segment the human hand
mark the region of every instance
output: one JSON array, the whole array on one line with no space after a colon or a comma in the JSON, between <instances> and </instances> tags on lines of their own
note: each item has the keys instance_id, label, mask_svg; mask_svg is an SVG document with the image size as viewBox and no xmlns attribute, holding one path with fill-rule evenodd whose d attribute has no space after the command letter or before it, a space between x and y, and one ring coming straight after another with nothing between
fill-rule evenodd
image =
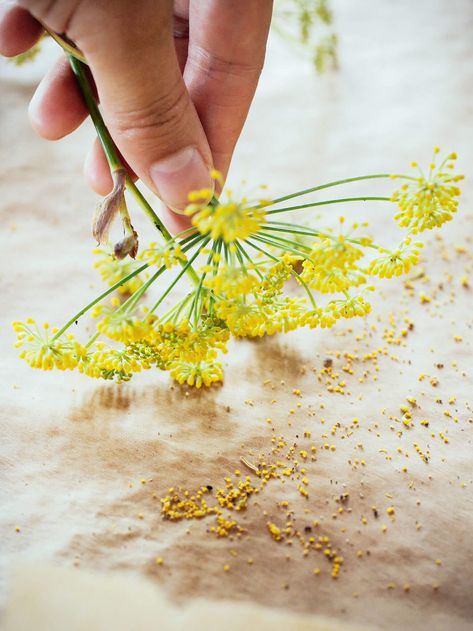
<instances>
[{"instance_id":1,"label":"human hand","mask_svg":"<svg viewBox=\"0 0 473 631\"><path fill-rule=\"evenodd\" d=\"M82 50L88 61L95 82L103 116L113 139L131 171L141 178L171 209L183 211L189 190L212 187L208 170L213 166L225 175L254 94L263 63L273 0L140 0L136 3L123 0L0 0L0 53L7 56L16 55L29 49L37 40L43 29L40 21L53 31L66 34ZM44 77L30 103L29 113L32 126L42 137L55 140L68 135L78 127L88 114L67 60L62 58ZM85 163L85 174L93 189L102 195L108 193L112 187L110 172L101 147L96 140Z\"/></svg>"}]
</instances>

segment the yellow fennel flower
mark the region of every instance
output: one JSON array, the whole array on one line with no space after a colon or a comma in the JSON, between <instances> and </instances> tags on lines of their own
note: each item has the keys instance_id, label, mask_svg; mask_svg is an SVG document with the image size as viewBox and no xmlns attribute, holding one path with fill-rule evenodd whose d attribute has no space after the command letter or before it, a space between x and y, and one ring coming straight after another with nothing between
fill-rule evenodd
<instances>
[{"instance_id":1,"label":"yellow fennel flower","mask_svg":"<svg viewBox=\"0 0 473 631\"><path fill-rule=\"evenodd\" d=\"M230 265L223 265L218 268L218 272L213 276L207 276L204 282L204 286L212 290L217 296L225 296L229 298L235 298L239 296L249 294L255 291L259 284L258 278L251 274L245 269L241 267L237 267Z\"/></svg>"},{"instance_id":2,"label":"yellow fennel flower","mask_svg":"<svg viewBox=\"0 0 473 631\"><path fill-rule=\"evenodd\" d=\"M153 343L157 352L163 361L169 362L176 361L188 361L196 363L207 358L211 352L215 355L215 350L226 352L226 345L229 338L229 330L209 317L202 322L199 326L194 328L186 319L176 324L169 322L158 327L156 339Z\"/></svg>"},{"instance_id":3,"label":"yellow fennel flower","mask_svg":"<svg viewBox=\"0 0 473 631\"><path fill-rule=\"evenodd\" d=\"M352 232L359 227L356 223L344 234L341 229L345 221L344 217L340 217L340 232L337 236L326 235L322 236L313 245L307 259L303 261L302 266L301 280L310 287L324 293L330 293L346 291L349 287L356 287L367 281L356 264L365 254L363 248L371 244L371 239L365 236L353 237Z\"/></svg>"},{"instance_id":4,"label":"yellow fennel flower","mask_svg":"<svg viewBox=\"0 0 473 631\"><path fill-rule=\"evenodd\" d=\"M92 312L93 317L104 316L97 324L97 331L110 339L121 342L125 344L153 337L154 333L153 325L156 320L155 316L148 316L145 320L141 320L136 314L136 309L129 311L125 309L121 310L118 298L113 298L111 302L111 306L99 305L94 308Z\"/></svg>"},{"instance_id":5,"label":"yellow fennel flower","mask_svg":"<svg viewBox=\"0 0 473 631\"><path fill-rule=\"evenodd\" d=\"M140 372L144 366L126 349L117 349L109 346L99 341L96 346L96 350L90 357L88 361L79 365L79 370L85 374L92 377L98 377L111 380L115 379L119 382L128 381L134 373Z\"/></svg>"},{"instance_id":6,"label":"yellow fennel flower","mask_svg":"<svg viewBox=\"0 0 473 631\"><path fill-rule=\"evenodd\" d=\"M93 265L98 270L103 281L112 286L140 267L140 266L135 260L129 259L119 260L104 250L100 249L94 249L93 253L101 256ZM142 275L145 276L144 271L141 275L137 275L127 281L118 288L118 292L124 294L132 294L143 285Z\"/></svg>"},{"instance_id":7,"label":"yellow fennel flower","mask_svg":"<svg viewBox=\"0 0 473 631\"><path fill-rule=\"evenodd\" d=\"M193 386L199 389L203 385L208 387L215 383L223 382L223 371L222 366L219 362L202 360L198 362L184 361L176 361L171 363L169 367L169 371L171 375L178 383Z\"/></svg>"},{"instance_id":8,"label":"yellow fennel flower","mask_svg":"<svg viewBox=\"0 0 473 631\"><path fill-rule=\"evenodd\" d=\"M336 323L337 319L329 310L318 307L306 311L302 314L299 321L300 326L307 326L310 328L330 328Z\"/></svg>"},{"instance_id":9,"label":"yellow fennel flower","mask_svg":"<svg viewBox=\"0 0 473 631\"><path fill-rule=\"evenodd\" d=\"M160 267L164 265L168 269L175 265L180 261L185 261L186 257L182 250L180 245L171 243L158 244L153 242L139 254L138 258L152 266Z\"/></svg>"},{"instance_id":10,"label":"yellow fennel flower","mask_svg":"<svg viewBox=\"0 0 473 631\"><path fill-rule=\"evenodd\" d=\"M319 266L320 265L328 267L339 267L350 266L363 257L364 253L362 249L350 242L344 234L341 234L336 237L330 237L323 238L313 246L308 258L309 258L313 265ZM368 239L364 239L368 243Z\"/></svg>"},{"instance_id":11,"label":"yellow fennel flower","mask_svg":"<svg viewBox=\"0 0 473 631\"><path fill-rule=\"evenodd\" d=\"M350 318L359 316L360 317L367 315L371 310L371 305L365 301L364 297L360 295L356 296L348 297L342 300L335 300L330 302L327 306L327 308L335 318Z\"/></svg>"},{"instance_id":12,"label":"yellow fennel flower","mask_svg":"<svg viewBox=\"0 0 473 631\"><path fill-rule=\"evenodd\" d=\"M284 331L294 330L298 326L304 303L304 299L277 296L268 298L259 298L250 302L246 302L236 299L219 301L215 306L216 313L226 324L232 334L236 337L261 337L265 335L272 335Z\"/></svg>"},{"instance_id":13,"label":"yellow fennel flower","mask_svg":"<svg viewBox=\"0 0 473 631\"><path fill-rule=\"evenodd\" d=\"M368 274L382 278L391 278L394 276L399 276L404 273L408 273L412 267L418 263L420 254L419 250L424 246L421 242L412 243L410 238L404 240L398 248L392 251L386 250L380 250L385 253L382 256L372 260L367 270Z\"/></svg>"},{"instance_id":14,"label":"yellow fennel flower","mask_svg":"<svg viewBox=\"0 0 473 631\"><path fill-rule=\"evenodd\" d=\"M434 156L427 175L415 163L411 165L419 170L419 177L411 179L394 192L391 199L398 204L400 211L394 216L401 227L409 228L412 233L416 233L439 226L451 220L458 207L458 198L462 192L456 183L464 179L464 175L455 175L450 171L455 167L456 153L450 153L437 168L435 159L438 152L438 147L434 151Z\"/></svg>"},{"instance_id":15,"label":"yellow fennel flower","mask_svg":"<svg viewBox=\"0 0 473 631\"><path fill-rule=\"evenodd\" d=\"M264 295L268 297L280 294L285 284L294 273L294 268L302 258L299 256L294 256L286 252L285 252L277 263L273 265L266 271L264 280L261 282L260 291L264 293Z\"/></svg>"},{"instance_id":16,"label":"yellow fennel flower","mask_svg":"<svg viewBox=\"0 0 473 631\"><path fill-rule=\"evenodd\" d=\"M21 355L31 366L44 369L74 369L90 377L127 382L133 374L153 367L168 371L177 382L200 388L223 380L223 369L217 361L220 352L226 353L229 336L255 338L293 330L299 327L330 328L341 318L365 317L371 310L367 297L367 277L391 278L408 272L419 260L421 244L412 234L449 220L457 208L459 191L456 183L463 177L452 174L456 155L450 154L438 167L435 162L436 150L427 176L412 177L399 175L406 184L391 198L399 203L397 219L407 230L407 237L391 250L356 232L368 224L355 222L347 229L341 216L339 228L324 231L288 217L280 221L280 214L339 202L375 200L389 203L390 197L350 197L295 203L289 200L329 187L375 178L391 178L384 173L350 178L298 191L269 201L253 202L244 197L236 201L229 192L219 202L210 189L190 193L186 214L192 217L193 226L172 239L164 226L157 243L151 243L140 255L141 262L119 261L100 250L96 266L105 281L114 286L136 273L118 291L134 293L126 301L115 295L110 303L105 300L112 290L106 289L70 318L58 334L47 325L40 327L32 320L14 323ZM124 175L122 171L116 198L103 203L96 224L97 234L104 235L117 208L121 213L124 191ZM84 347L65 332L87 311L97 319L96 332ZM128 234L116 247L116 257L136 254L137 236L130 224ZM150 307L140 302L146 290L154 281ZM102 342L106 337L119 343L116 348ZM223 186L222 177L214 171L211 176ZM155 267L152 277L145 269L151 265ZM186 289L182 285L186 275L190 282ZM178 263L181 269L167 271ZM289 201L289 207L278 206Z\"/></svg>"},{"instance_id":17,"label":"yellow fennel flower","mask_svg":"<svg viewBox=\"0 0 473 631\"><path fill-rule=\"evenodd\" d=\"M142 321L138 318L125 312L117 314L112 313L104 317L97 325L97 331L101 333L110 339L124 343L129 343L147 338L150 333L150 324Z\"/></svg>"},{"instance_id":18,"label":"yellow fennel flower","mask_svg":"<svg viewBox=\"0 0 473 631\"><path fill-rule=\"evenodd\" d=\"M300 326L300 321L305 309L305 299L297 298L286 296L277 296L272 302L273 313L272 324L276 332L282 331L287 332L294 330ZM271 334L270 329L268 326L268 334Z\"/></svg>"},{"instance_id":19,"label":"yellow fennel flower","mask_svg":"<svg viewBox=\"0 0 473 631\"><path fill-rule=\"evenodd\" d=\"M364 276L355 266L351 269L345 269L337 267L315 266L310 261L306 260L303 264L303 271L301 275L302 280L308 284L308 286L323 293L331 293L344 291L351 287L355 287L367 282Z\"/></svg>"},{"instance_id":20,"label":"yellow fennel flower","mask_svg":"<svg viewBox=\"0 0 473 631\"><path fill-rule=\"evenodd\" d=\"M269 320L272 314L267 312L260 303L255 301L249 302L244 302L238 299L229 299L218 301L215 306L215 311L218 317L224 321L233 335L237 337L262 337L266 332L266 328Z\"/></svg>"},{"instance_id":21,"label":"yellow fennel flower","mask_svg":"<svg viewBox=\"0 0 473 631\"><path fill-rule=\"evenodd\" d=\"M202 235L208 235L214 240L222 239L227 245L239 239L244 240L257 233L266 220L266 213L262 207L268 203L263 201L255 205L251 204L248 199L243 198L239 201L232 200L228 191L226 201L214 199L208 204L208 190L194 192L189 194L190 203L185 210L185 214L192 217L192 223Z\"/></svg>"},{"instance_id":22,"label":"yellow fennel flower","mask_svg":"<svg viewBox=\"0 0 473 631\"><path fill-rule=\"evenodd\" d=\"M56 368L62 370L71 370L77 367L81 357L85 351L84 347L71 335L63 336L54 340L56 329L51 329L46 322L41 329L32 318L28 318L25 323L17 321L13 322L12 326L17 335L16 347L21 348L20 355L31 367L47 371Z\"/></svg>"}]
</instances>

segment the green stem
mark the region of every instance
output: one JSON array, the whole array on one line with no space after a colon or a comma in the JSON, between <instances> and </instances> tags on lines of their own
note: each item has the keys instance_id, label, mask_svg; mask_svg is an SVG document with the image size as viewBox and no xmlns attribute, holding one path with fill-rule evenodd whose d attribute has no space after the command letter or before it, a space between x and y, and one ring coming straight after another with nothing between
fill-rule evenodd
<instances>
[{"instance_id":1,"label":"green stem","mask_svg":"<svg viewBox=\"0 0 473 631\"><path fill-rule=\"evenodd\" d=\"M97 104L90 85L85 68L85 64L70 54L69 61L76 78L88 110L93 122L102 147L106 156L111 171L113 172L124 168L109 132L105 124ZM127 174L126 181L127 187L138 202L155 227L158 229L167 242L173 240L173 238L165 226L131 178ZM199 277L192 268L187 266L187 273L194 284L198 283ZM185 265L185 260L180 263Z\"/></svg>"},{"instance_id":2,"label":"green stem","mask_svg":"<svg viewBox=\"0 0 473 631\"><path fill-rule=\"evenodd\" d=\"M240 242L236 241L235 244L238 250L238 252L242 253L244 257L248 260L251 265L254 265L252 259L240 243ZM258 270L256 266L252 267L261 280L265 279L264 278L263 274Z\"/></svg>"},{"instance_id":3,"label":"green stem","mask_svg":"<svg viewBox=\"0 0 473 631\"><path fill-rule=\"evenodd\" d=\"M276 221L270 221L263 224L265 230L270 230L280 232L289 232L295 234L299 234L307 236L322 237L329 236L319 230L315 230L306 226L302 224L298 224Z\"/></svg>"},{"instance_id":4,"label":"green stem","mask_svg":"<svg viewBox=\"0 0 473 631\"><path fill-rule=\"evenodd\" d=\"M167 268L163 265L158 270L148 281L133 294L123 303L118 307L114 313L119 313L123 311L132 309L152 283L153 284L155 281ZM193 241L188 243L181 251L186 252L194 247L203 237L199 234L198 236L194 235Z\"/></svg>"},{"instance_id":5,"label":"green stem","mask_svg":"<svg viewBox=\"0 0 473 631\"><path fill-rule=\"evenodd\" d=\"M278 235L274 235L261 230L256 235L259 236L286 244L288 244L294 247L303 249L309 252L313 249L312 248L302 243L285 238Z\"/></svg>"},{"instance_id":6,"label":"green stem","mask_svg":"<svg viewBox=\"0 0 473 631\"><path fill-rule=\"evenodd\" d=\"M85 348L89 348L95 341L100 335L100 332L96 332L88 341L85 345Z\"/></svg>"},{"instance_id":7,"label":"green stem","mask_svg":"<svg viewBox=\"0 0 473 631\"><path fill-rule=\"evenodd\" d=\"M94 96L87 76L85 64L70 54L69 61L85 102L88 111L94 124L99 139L102 147L107 158L108 163L112 172L124 168L120 160L112 139L105 125Z\"/></svg>"},{"instance_id":8,"label":"green stem","mask_svg":"<svg viewBox=\"0 0 473 631\"><path fill-rule=\"evenodd\" d=\"M126 182L126 188L130 191L145 213L167 242L173 241L174 239L153 209L143 194L129 175L127 175Z\"/></svg>"},{"instance_id":9,"label":"green stem","mask_svg":"<svg viewBox=\"0 0 473 631\"><path fill-rule=\"evenodd\" d=\"M358 201L391 201L390 197L372 196L365 196L363 197L357 197L343 198L321 201L281 208L271 210L266 213L268 215L280 213L294 210L303 209L325 205L349 202Z\"/></svg>"},{"instance_id":10,"label":"green stem","mask_svg":"<svg viewBox=\"0 0 473 631\"><path fill-rule=\"evenodd\" d=\"M224 239L220 238L213 242L215 243L212 248L214 252L217 256L217 259L212 261L212 276L214 277L217 275L220 264L221 251L223 246L223 240ZM213 291L209 293L209 305L208 310L209 316L213 314L215 299L215 295Z\"/></svg>"},{"instance_id":11,"label":"green stem","mask_svg":"<svg viewBox=\"0 0 473 631\"><path fill-rule=\"evenodd\" d=\"M312 263L314 262L310 258L307 253L302 252L294 247L290 247L281 242L275 241L277 239L280 241L280 238L274 237L274 240L267 237L261 237L257 235L252 235L252 238L260 242L273 247L285 250L303 258L304 259L308 260Z\"/></svg>"},{"instance_id":12,"label":"green stem","mask_svg":"<svg viewBox=\"0 0 473 631\"><path fill-rule=\"evenodd\" d=\"M195 291L193 299L190 307L188 316L188 320L191 321L194 310L195 308L195 320L194 318L195 325L197 325L198 319L198 304L204 280L206 276L206 272L204 272L199 279L199 283ZM212 254L210 254L208 258L207 264L209 264L211 259Z\"/></svg>"},{"instance_id":13,"label":"green stem","mask_svg":"<svg viewBox=\"0 0 473 631\"><path fill-rule=\"evenodd\" d=\"M84 314L90 309L122 285L149 267L149 264L144 264L110 287L78 312L55 334L51 341L55 341L57 339Z\"/></svg>"},{"instance_id":14,"label":"green stem","mask_svg":"<svg viewBox=\"0 0 473 631\"><path fill-rule=\"evenodd\" d=\"M114 315L126 311L130 310L134 308L136 304L147 290L167 268L163 265L138 289L124 302L114 311Z\"/></svg>"},{"instance_id":15,"label":"green stem","mask_svg":"<svg viewBox=\"0 0 473 631\"><path fill-rule=\"evenodd\" d=\"M163 301L180 279L187 270L187 267L191 265L195 260L200 253L201 249L207 245L211 238L207 238L202 245L189 260L184 266L180 273L176 277L173 281L168 287L158 300L153 306L148 313L148 316L154 312Z\"/></svg>"},{"instance_id":16,"label":"green stem","mask_svg":"<svg viewBox=\"0 0 473 631\"><path fill-rule=\"evenodd\" d=\"M188 302L193 295L195 290L186 296L174 306L160 318L160 323L166 322L170 320L177 322L178 317L182 310Z\"/></svg>"},{"instance_id":17,"label":"green stem","mask_svg":"<svg viewBox=\"0 0 473 631\"><path fill-rule=\"evenodd\" d=\"M294 234L299 234L303 236L315 236L320 238L329 239L335 241L339 238L335 235L318 231L314 231L304 226L301 226L302 230L294 230L294 224L292 224L281 222L269 222L263 225L266 231L284 232ZM379 246L374 243L363 243L360 239L346 238L348 242L365 247L370 247L378 250ZM283 226L283 228L272 227L274 226ZM270 238L276 238L273 234ZM297 245L301 247L301 243Z\"/></svg>"},{"instance_id":18,"label":"green stem","mask_svg":"<svg viewBox=\"0 0 473 631\"><path fill-rule=\"evenodd\" d=\"M342 179L295 192L291 194L277 198L271 201L271 205L278 203L314 192L342 184L371 179L387 178L391 178L393 174L376 174ZM405 176L396 175L396 177L403 177Z\"/></svg>"},{"instance_id":19,"label":"green stem","mask_svg":"<svg viewBox=\"0 0 473 631\"><path fill-rule=\"evenodd\" d=\"M196 290L189 312L188 319L191 320L193 313L195 309L195 316L194 321L196 327L201 314L202 310L203 303L201 301L200 309L199 313L199 304L200 296L202 289L203 283L208 272L204 271L200 278L199 284ZM212 261L214 255L218 250L219 245L221 242L217 239L212 247L207 260L206 265L209 266ZM213 270L214 276L216 271L214 262ZM217 267L218 269L218 262Z\"/></svg>"}]
</instances>

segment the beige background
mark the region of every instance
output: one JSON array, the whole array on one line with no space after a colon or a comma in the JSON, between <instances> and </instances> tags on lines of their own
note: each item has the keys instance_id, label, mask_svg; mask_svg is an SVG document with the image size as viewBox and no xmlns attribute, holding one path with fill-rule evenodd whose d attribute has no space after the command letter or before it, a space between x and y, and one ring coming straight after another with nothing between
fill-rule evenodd
<instances>
[{"instance_id":1,"label":"beige background","mask_svg":"<svg viewBox=\"0 0 473 631\"><path fill-rule=\"evenodd\" d=\"M29 316L59 324L100 286L92 267L90 221L95 199L81 177L81 161L93 134L88 125L63 142L50 144L35 137L27 124L26 107L37 81L55 53L50 49L32 66L19 69L0 63L1 354L0 375L2 601L7 600L15 567L25 562L35 565L17 581L17 599L48 609L53 589L73 596L62 601L72 619L83 602L120 602L128 584L131 608L140 609L133 579L146 577L146 603L159 585L172 602L187 603L194 599L242 601L302 614L319 614L384 629L468 629L473 627L473 546L471 365L472 287L463 287L459 279L472 268L471 180L465 183L461 214L432 243L411 293L398 281L385 286L368 321L327 331L301 332L264 341L238 343L227 358L225 386L197 393L173 386L165 374L138 375L129 385L118 386L89 381L79 375L35 373L16 358L9 321ZM230 182L268 183L274 195L341 176L404 168L412 159L427 163L434 144L459 153L461 170L471 176L473 169L473 5L467 0L335 2L341 71L318 79L307 62L275 38L270 41L267 66L236 156ZM297 492L297 481L273 482L238 520L249 532L239 540L217 539L207 532L212 520L171 524L161 519L159 499L170 486L194 489L206 483L216 487L240 465L240 455L255 461L270 454L272 429L301 450L307 443L319 446L317 459L307 465L310 495L307 501ZM265 521L285 522L277 502L288 500L298 529L319 519L319 533L328 535L346 560L337 582L330 578L330 567L319 554L303 557L299 544L276 543L268 534ZM390 242L396 233L384 205L366 211L373 233ZM346 395L329 392L320 374L327 357L346 382ZM413 429L405 431L397 419L408 395L417 398ZM407 316L415 325L400 346L387 343L388 329L403 330ZM26 623L27 608L10 606L15 629ZM349 493L348 511L334 519L340 493ZM362 356L379 348L388 349L376 367ZM346 352L354 354L353 376L342 372ZM42 565L61 565L67 574L41 573ZM422 462L412 443L431 453L429 463ZM138 220L143 242L153 237L144 221ZM165 614L178 629L178 609ZM102 581L87 578L89 571L106 573ZM349 189L371 193L384 185ZM349 434L353 417L359 418L359 429ZM326 440L337 448L334 452L319 448ZM388 505L396 506L395 519L386 515ZM312 432L311 442L301 438L305 429ZM419 425L421 417L430 420L429 429ZM334 423L341 423L334 437L329 432ZM421 305L421 292L433 299ZM154 557L163 556L164 564L157 567ZM157 594L149 613L160 605ZM330 223L331 209L321 219ZM347 218L356 209L342 209ZM106 577L113 573L118 587ZM449 436L446 445L437 433ZM51 605L56 621L61 614ZM300 387L301 399L291 392Z\"/></svg>"}]
</instances>

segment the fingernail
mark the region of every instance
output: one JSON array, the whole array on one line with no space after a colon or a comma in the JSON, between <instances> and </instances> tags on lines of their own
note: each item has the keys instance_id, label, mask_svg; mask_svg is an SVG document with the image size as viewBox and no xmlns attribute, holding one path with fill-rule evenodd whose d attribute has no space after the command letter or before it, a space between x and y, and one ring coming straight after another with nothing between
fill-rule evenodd
<instances>
[{"instance_id":1,"label":"fingernail","mask_svg":"<svg viewBox=\"0 0 473 631\"><path fill-rule=\"evenodd\" d=\"M188 204L188 196L189 192L206 188L213 190L214 184L210 176L210 169L205 163L197 147L189 146L153 164L150 169L150 176L162 201L173 210L181 215Z\"/></svg>"}]
</instances>

